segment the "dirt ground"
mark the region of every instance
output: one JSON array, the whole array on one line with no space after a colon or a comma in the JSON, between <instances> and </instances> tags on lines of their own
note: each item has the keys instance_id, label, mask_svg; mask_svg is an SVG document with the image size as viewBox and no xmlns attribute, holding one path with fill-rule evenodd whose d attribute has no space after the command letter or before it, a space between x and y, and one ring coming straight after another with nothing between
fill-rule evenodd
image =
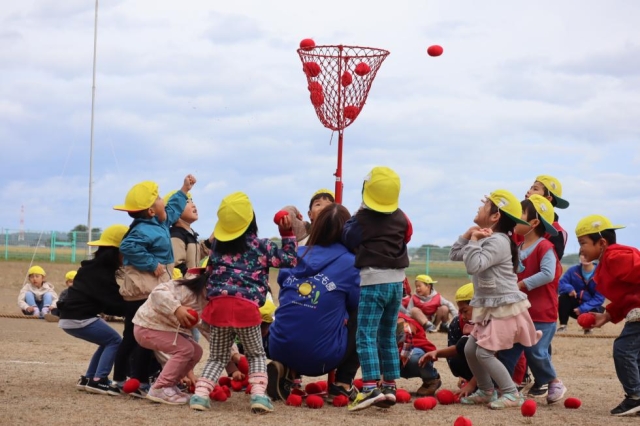
<instances>
[{"instance_id":1,"label":"dirt ground","mask_svg":"<svg viewBox=\"0 0 640 426\"><path fill-rule=\"evenodd\" d=\"M582 407L576 410L568 410L560 403L550 406L543 401L539 403L537 412L533 418L523 418L517 408L498 412L481 407L454 405L447 406L439 405L431 411L416 411L411 404L399 404L388 410L373 408L356 413L327 405L314 411L305 407L289 407L280 402L275 403L275 412L260 417L249 412L249 395L235 393L225 403L213 402L209 412L193 412L186 406L176 407L157 404L129 397L114 397L90 394L76 390L75 381L85 370L95 346L65 334L56 324L38 320L2 317L20 313L15 302L29 263L0 261L0 384L0 425L7 425L133 425L197 425L201 424L240 425L259 422L262 426L301 423L309 425L338 424L345 425L378 424L413 425L421 424L452 425L458 416L463 415L471 419L474 425L621 425L640 424L640 417L621 418L613 417L608 412L623 399L623 391L616 377L612 357L612 341L622 327L610 324L586 338L580 336L577 324L572 320L569 326L570 337L555 337L553 344L553 358L556 369L568 389L567 397L574 396L582 400ZM43 263L49 279L61 292L65 272L75 267L71 265ZM442 377L444 388L454 389L456 382L443 360L435 363ZM465 282L458 280L441 280L437 287L445 297L452 297L457 286ZM420 386L420 379L398 380L398 386L413 392ZM435 333L429 336L438 347L446 345L446 334ZM306 378L306 382L327 379L323 378ZM121 332L122 324L110 323ZM196 369L196 376L201 370L200 364Z\"/></svg>"}]
</instances>

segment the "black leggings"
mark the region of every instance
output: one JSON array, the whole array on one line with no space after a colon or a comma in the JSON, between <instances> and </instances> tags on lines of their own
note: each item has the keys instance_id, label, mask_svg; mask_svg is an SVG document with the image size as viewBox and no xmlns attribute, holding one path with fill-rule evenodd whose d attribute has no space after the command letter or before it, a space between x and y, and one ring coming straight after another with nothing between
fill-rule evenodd
<instances>
[{"instance_id":1,"label":"black leggings","mask_svg":"<svg viewBox=\"0 0 640 426\"><path fill-rule=\"evenodd\" d=\"M134 327L132 320L139 308L146 300L138 301L125 301L126 306L125 309L123 338L116 355L113 377L114 381L123 381L127 379L127 376L138 379L142 383L148 383L150 376L154 373L157 368L153 351L140 347L135 339L133 331Z\"/></svg>"},{"instance_id":2,"label":"black leggings","mask_svg":"<svg viewBox=\"0 0 640 426\"><path fill-rule=\"evenodd\" d=\"M571 297L567 294L561 294L559 298L558 312L560 325L567 325L569 317L577 319L578 315L575 314L574 309L580 306L579 300L575 297ZM601 306L588 311L591 312L600 313L604 312L604 308Z\"/></svg>"}]
</instances>

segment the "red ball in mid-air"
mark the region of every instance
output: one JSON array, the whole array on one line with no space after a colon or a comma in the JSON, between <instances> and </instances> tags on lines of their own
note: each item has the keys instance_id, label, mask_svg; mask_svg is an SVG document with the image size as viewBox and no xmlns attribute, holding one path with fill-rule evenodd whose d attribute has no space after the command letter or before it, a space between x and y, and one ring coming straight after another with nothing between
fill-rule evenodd
<instances>
[{"instance_id":1,"label":"red ball in mid-air","mask_svg":"<svg viewBox=\"0 0 640 426\"><path fill-rule=\"evenodd\" d=\"M434 57L436 57L442 55L443 51L443 48L439 45L431 45L427 50L428 55Z\"/></svg>"},{"instance_id":2,"label":"red ball in mid-air","mask_svg":"<svg viewBox=\"0 0 640 426\"><path fill-rule=\"evenodd\" d=\"M309 51L313 49L316 45L313 39L307 38L302 40L301 39L300 45L299 45L302 50Z\"/></svg>"}]
</instances>

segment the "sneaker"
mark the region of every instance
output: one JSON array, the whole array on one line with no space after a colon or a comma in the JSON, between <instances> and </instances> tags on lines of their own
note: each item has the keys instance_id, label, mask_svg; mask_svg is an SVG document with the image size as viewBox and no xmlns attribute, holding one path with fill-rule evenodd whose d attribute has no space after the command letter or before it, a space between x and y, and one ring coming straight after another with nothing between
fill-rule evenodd
<instances>
[{"instance_id":1,"label":"sneaker","mask_svg":"<svg viewBox=\"0 0 640 426\"><path fill-rule=\"evenodd\" d=\"M529 390L527 394L528 397L533 398L542 398L547 396L548 394L548 388L549 388L548 384L542 384L534 383L534 385Z\"/></svg>"},{"instance_id":2,"label":"sneaker","mask_svg":"<svg viewBox=\"0 0 640 426\"><path fill-rule=\"evenodd\" d=\"M429 321L423 326L426 332L431 333L435 332L437 329L435 325L430 321Z\"/></svg>"},{"instance_id":3,"label":"sneaker","mask_svg":"<svg viewBox=\"0 0 640 426\"><path fill-rule=\"evenodd\" d=\"M194 394L190 397L189 402L189 407L194 410L200 411L204 411L210 409L210 399L207 397L203 397Z\"/></svg>"},{"instance_id":4,"label":"sneaker","mask_svg":"<svg viewBox=\"0 0 640 426\"><path fill-rule=\"evenodd\" d=\"M86 387L89 382L89 379L83 375L82 374L76 384L76 388L79 390L84 391L86 391Z\"/></svg>"},{"instance_id":5,"label":"sneaker","mask_svg":"<svg viewBox=\"0 0 640 426\"><path fill-rule=\"evenodd\" d=\"M439 327L438 330L440 332L444 333L448 333L449 329L449 324L444 322L442 322Z\"/></svg>"},{"instance_id":6,"label":"sneaker","mask_svg":"<svg viewBox=\"0 0 640 426\"><path fill-rule=\"evenodd\" d=\"M354 401L350 402L348 405L348 411L357 411L365 409L382 400L387 398L379 389L375 388L367 392L363 391L358 393Z\"/></svg>"},{"instance_id":7,"label":"sneaker","mask_svg":"<svg viewBox=\"0 0 640 426\"><path fill-rule=\"evenodd\" d=\"M396 386L382 386L381 392L386 398L375 403L375 407L376 406L380 408L389 408L396 404Z\"/></svg>"},{"instance_id":8,"label":"sneaker","mask_svg":"<svg viewBox=\"0 0 640 426\"><path fill-rule=\"evenodd\" d=\"M147 393L146 398L154 402L162 403L170 405L181 405L185 404L190 401L189 397L178 394L174 388L175 387L155 388L151 387Z\"/></svg>"},{"instance_id":9,"label":"sneaker","mask_svg":"<svg viewBox=\"0 0 640 426\"><path fill-rule=\"evenodd\" d=\"M356 387L352 385L348 390L341 386L334 383L331 383L328 388L328 392L327 401L328 403L332 403L334 398L340 395L346 396L350 402L354 401L357 396L358 392Z\"/></svg>"},{"instance_id":10,"label":"sneaker","mask_svg":"<svg viewBox=\"0 0 640 426\"><path fill-rule=\"evenodd\" d=\"M85 388L87 392L106 395L108 392L111 382L106 378L101 378L98 380L89 380Z\"/></svg>"},{"instance_id":11,"label":"sneaker","mask_svg":"<svg viewBox=\"0 0 640 426\"><path fill-rule=\"evenodd\" d=\"M40 315L42 317L43 317L48 314L50 314L50 307L46 306L41 310Z\"/></svg>"},{"instance_id":12,"label":"sneaker","mask_svg":"<svg viewBox=\"0 0 640 426\"><path fill-rule=\"evenodd\" d=\"M515 407L521 407L525 401L524 396L518 392L513 393L504 393L501 397L490 403L489 402L488 408L496 410Z\"/></svg>"},{"instance_id":13,"label":"sneaker","mask_svg":"<svg viewBox=\"0 0 640 426\"><path fill-rule=\"evenodd\" d=\"M250 402L251 412L255 414L262 414L275 411L274 410L272 403L268 396L264 395L251 395Z\"/></svg>"},{"instance_id":14,"label":"sneaker","mask_svg":"<svg viewBox=\"0 0 640 426\"><path fill-rule=\"evenodd\" d=\"M128 394L133 397L138 398L145 399L150 389L150 385L146 384L141 384L137 390L133 392L132 392Z\"/></svg>"},{"instance_id":15,"label":"sneaker","mask_svg":"<svg viewBox=\"0 0 640 426\"><path fill-rule=\"evenodd\" d=\"M563 384L562 381L559 381L554 383L550 383L548 387L547 403L550 404L560 401L566 393L567 389Z\"/></svg>"},{"instance_id":16,"label":"sneaker","mask_svg":"<svg viewBox=\"0 0 640 426\"><path fill-rule=\"evenodd\" d=\"M125 394L124 393L121 388L115 382L111 382L108 388L107 393L108 395L115 396L122 396Z\"/></svg>"},{"instance_id":17,"label":"sneaker","mask_svg":"<svg viewBox=\"0 0 640 426\"><path fill-rule=\"evenodd\" d=\"M50 322L57 322L59 321L59 317L50 313L48 313L44 315L44 317L45 321Z\"/></svg>"},{"instance_id":18,"label":"sneaker","mask_svg":"<svg viewBox=\"0 0 640 426\"><path fill-rule=\"evenodd\" d=\"M39 309L39 308L35 307L37 308L34 308L34 310L31 315L34 317L41 317L41 313Z\"/></svg>"},{"instance_id":19,"label":"sneaker","mask_svg":"<svg viewBox=\"0 0 640 426\"><path fill-rule=\"evenodd\" d=\"M530 384L532 380L531 374L530 374L527 372L524 377L522 381L517 387L518 392L520 392Z\"/></svg>"},{"instance_id":20,"label":"sneaker","mask_svg":"<svg viewBox=\"0 0 640 426\"><path fill-rule=\"evenodd\" d=\"M439 377L427 380L423 380L421 387L416 391L416 395L419 397L433 396L437 390L441 387L442 383Z\"/></svg>"},{"instance_id":21,"label":"sneaker","mask_svg":"<svg viewBox=\"0 0 640 426\"><path fill-rule=\"evenodd\" d=\"M273 400L286 400L291 392L292 383L286 378L286 368L280 363L276 361L271 361L267 366L267 385L266 394ZM285 386L287 382L289 382L289 386Z\"/></svg>"},{"instance_id":22,"label":"sneaker","mask_svg":"<svg viewBox=\"0 0 640 426\"><path fill-rule=\"evenodd\" d=\"M486 392L478 388L475 392L465 397L460 398L460 403L467 405L485 405L493 402L498 399L496 391Z\"/></svg>"},{"instance_id":23,"label":"sneaker","mask_svg":"<svg viewBox=\"0 0 640 426\"><path fill-rule=\"evenodd\" d=\"M584 331L584 335L591 335L593 334L593 330L589 329L585 329Z\"/></svg>"},{"instance_id":24,"label":"sneaker","mask_svg":"<svg viewBox=\"0 0 640 426\"><path fill-rule=\"evenodd\" d=\"M556 331L558 333L566 332L567 330L567 325L560 325Z\"/></svg>"},{"instance_id":25,"label":"sneaker","mask_svg":"<svg viewBox=\"0 0 640 426\"><path fill-rule=\"evenodd\" d=\"M625 399L616 407L610 411L611 414L617 416L624 416L633 414L640 413L640 399L633 399L626 395L625 394Z\"/></svg>"}]
</instances>

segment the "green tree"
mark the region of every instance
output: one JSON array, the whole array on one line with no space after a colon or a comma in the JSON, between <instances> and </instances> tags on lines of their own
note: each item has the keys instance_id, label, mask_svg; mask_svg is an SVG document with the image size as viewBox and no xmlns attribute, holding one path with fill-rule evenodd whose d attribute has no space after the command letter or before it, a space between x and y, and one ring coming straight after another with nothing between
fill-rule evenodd
<instances>
[{"instance_id":1,"label":"green tree","mask_svg":"<svg viewBox=\"0 0 640 426\"><path fill-rule=\"evenodd\" d=\"M73 232L76 232L76 242L88 242L88 227L83 224L79 224L74 227L67 235L68 241L73 241ZM98 239L102 232L101 228L95 227L97 228L92 228L91 232L91 236L93 240Z\"/></svg>"}]
</instances>

